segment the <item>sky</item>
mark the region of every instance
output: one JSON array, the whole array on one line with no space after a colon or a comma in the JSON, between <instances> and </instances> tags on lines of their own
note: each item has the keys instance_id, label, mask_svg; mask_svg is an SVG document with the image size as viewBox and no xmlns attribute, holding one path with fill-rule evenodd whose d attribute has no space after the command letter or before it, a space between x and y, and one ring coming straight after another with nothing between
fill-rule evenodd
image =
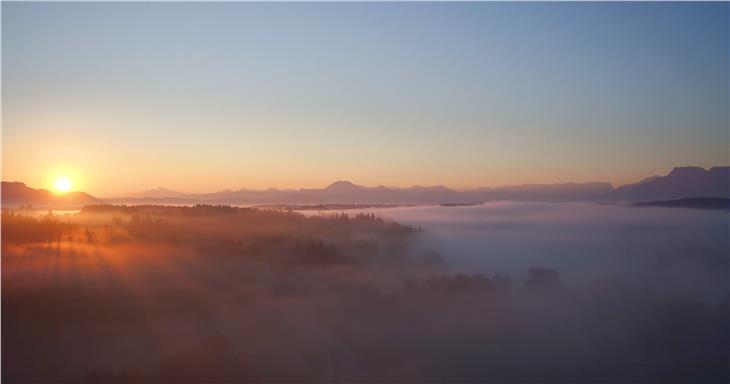
<instances>
[{"instance_id":1,"label":"sky","mask_svg":"<svg viewBox=\"0 0 730 384\"><path fill-rule=\"evenodd\" d=\"M372 186L446 185L455 188L530 183L606 181L619 185L669 171L676 165L716 166L730 163L729 3L451 3L2 3L2 181L22 181L33 187L50 187L60 175L71 179L75 189L101 195L136 191L161 186L187 192L209 192L227 188L320 187L341 179Z\"/></svg>"}]
</instances>

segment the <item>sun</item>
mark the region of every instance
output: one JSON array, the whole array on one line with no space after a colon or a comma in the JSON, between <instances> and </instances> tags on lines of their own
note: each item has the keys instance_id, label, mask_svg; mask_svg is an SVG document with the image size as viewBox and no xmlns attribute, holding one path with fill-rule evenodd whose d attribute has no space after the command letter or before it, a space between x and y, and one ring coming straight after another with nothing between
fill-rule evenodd
<instances>
[{"instance_id":1,"label":"sun","mask_svg":"<svg viewBox=\"0 0 730 384\"><path fill-rule=\"evenodd\" d=\"M57 179L56 179L54 183L55 188L57 192L62 193L64 193L70 191L72 184L71 180L65 177L61 177Z\"/></svg>"}]
</instances>

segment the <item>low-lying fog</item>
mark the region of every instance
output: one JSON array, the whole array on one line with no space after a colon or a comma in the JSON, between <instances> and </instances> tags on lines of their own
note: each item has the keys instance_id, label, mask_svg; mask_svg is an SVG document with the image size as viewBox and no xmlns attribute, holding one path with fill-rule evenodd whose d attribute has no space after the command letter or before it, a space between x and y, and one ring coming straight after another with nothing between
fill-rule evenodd
<instances>
[{"instance_id":1,"label":"low-lying fog","mask_svg":"<svg viewBox=\"0 0 730 384\"><path fill-rule=\"evenodd\" d=\"M427 206L384 208L374 208L363 210L401 223L424 227L425 233L425 247L439 251L450 270L464 272L507 273L520 283L524 280L529 267L538 265L559 270L563 281L572 285L625 272L651 273L676 278L675 284L686 293L704 293L716 297L723 294L728 286L727 260L730 254L730 215L723 211L637 207L588 203L511 202L507 201L471 206Z\"/></svg>"},{"instance_id":2,"label":"low-lying fog","mask_svg":"<svg viewBox=\"0 0 730 384\"><path fill-rule=\"evenodd\" d=\"M307 382L631 382L726 383L730 378L730 302L728 294L729 225L727 212L600 205L500 202L478 206L366 209L377 216L311 212L305 216L291 212L225 207L88 207L74 215L34 217L3 211L2 222L2 382L134 383Z\"/></svg>"}]
</instances>

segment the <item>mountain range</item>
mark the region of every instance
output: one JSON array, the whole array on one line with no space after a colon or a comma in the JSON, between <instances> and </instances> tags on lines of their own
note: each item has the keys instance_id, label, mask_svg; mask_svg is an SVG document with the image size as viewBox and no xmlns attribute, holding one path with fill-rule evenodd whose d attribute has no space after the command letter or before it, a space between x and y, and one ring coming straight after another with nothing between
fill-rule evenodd
<instances>
[{"instance_id":1,"label":"mountain range","mask_svg":"<svg viewBox=\"0 0 730 384\"><path fill-rule=\"evenodd\" d=\"M626 185L618 188L612 194L614 199L624 201L667 200L686 198L717 197L730 197L730 167L713 167L708 170L700 167L686 166L688 167L675 167L667 176L653 176L633 184Z\"/></svg>"},{"instance_id":2,"label":"mountain range","mask_svg":"<svg viewBox=\"0 0 730 384\"><path fill-rule=\"evenodd\" d=\"M472 204L496 200L525 200L568 201L595 200L613 191L613 187L608 183L572 183L545 185L526 185L458 191L444 186L414 186L406 188L397 188L381 186L369 187L355 184L349 181L337 181L321 189L274 189L258 190L242 189L234 191L228 190L213 193L180 195L176 194L164 197L158 196L157 190L107 200L118 203L182 203L211 202L222 204L393 204L446 204L463 203Z\"/></svg>"},{"instance_id":3,"label":"mountain range","mask_svg":"<svg viewBox=\"0 0 730 384\"><path fill-rule=\"evenodd\" d=\"M654 176L615 189L610 183L595 182L588 183L531 184L459 191L443 186L415 186L407 188L394 188L382 186L372 187L361 186L348 181L337 181L322 189L279 189L271 188L263 190L240 189L198 194L187 194L160 187L152 190L127 194L123 196L110 198L96 198L83 192L74 192L63 194L55 194L47 190L30 188L19 182L2 182L2 205L8 207L31 204L40 207L77 206L102 203L127 204L194 204L198 203L244 205L291 204L470 204L501 200L565 202L572 201L634 202L688 198L718 197L730 198L730 167L714 167L707 170L700 167L676 167L666 176Z\"/></svg>"}]
</instances>

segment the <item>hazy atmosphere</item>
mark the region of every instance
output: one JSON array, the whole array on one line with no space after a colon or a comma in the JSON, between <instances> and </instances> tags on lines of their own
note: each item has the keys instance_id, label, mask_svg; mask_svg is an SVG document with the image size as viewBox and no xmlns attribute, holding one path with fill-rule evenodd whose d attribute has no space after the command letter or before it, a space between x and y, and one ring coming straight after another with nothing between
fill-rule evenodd
<instances>
[{"instance_id":1,"label":"hazy atmosphere","mask_svg":"<svg viewBox=\"0 0 730 384\"><path fill-rule=\"evenodd\" d=\"M2 97L1 346L3 383L134 384L181 383L630 383L730 383L730 7L728 3L341 2L2 2Z\"/></svg>"}]
</instances>

